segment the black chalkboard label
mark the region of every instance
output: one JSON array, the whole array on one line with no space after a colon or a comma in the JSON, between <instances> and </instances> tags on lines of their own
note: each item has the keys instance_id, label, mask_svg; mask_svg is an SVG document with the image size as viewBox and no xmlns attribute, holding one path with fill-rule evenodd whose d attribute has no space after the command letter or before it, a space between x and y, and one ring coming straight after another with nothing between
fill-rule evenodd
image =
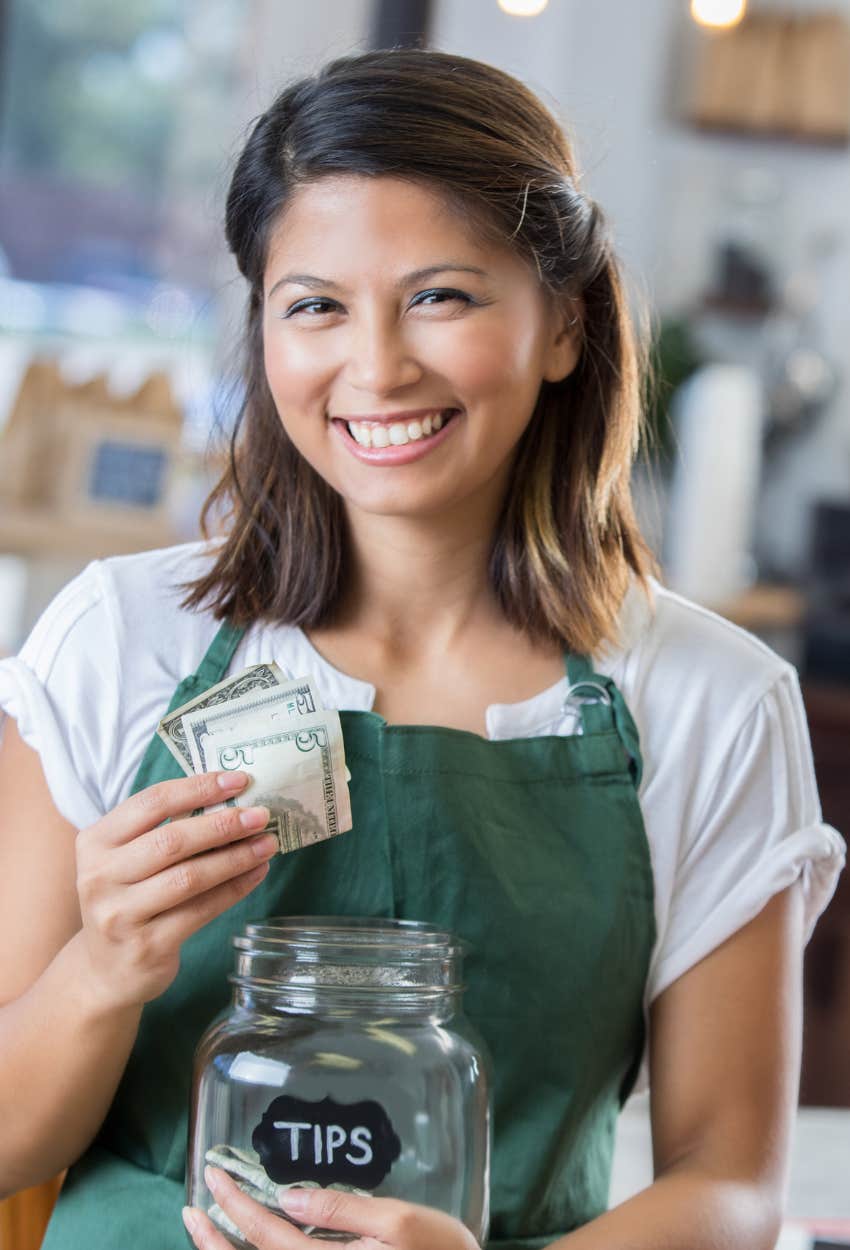
<instances>
[{"instance_id":1,"label":"black chalkboard label","mask_svg":"<svg viewBox=\"0 0 850 1250\"><path fill-rule=\"evenodd\" d=\"M334 1182L349 1184L360 1188L373 1189L384 1179L401 1153L401 1143L385 1110L376 1101L366 1100L351 1104L341 1104L328 1097L318 1101L308 1101L286 1095L275 1098L252 1133L252 1142L269 1177L278 1183L312 1180L324 1185Z\"/></svg>"}]
</instances>

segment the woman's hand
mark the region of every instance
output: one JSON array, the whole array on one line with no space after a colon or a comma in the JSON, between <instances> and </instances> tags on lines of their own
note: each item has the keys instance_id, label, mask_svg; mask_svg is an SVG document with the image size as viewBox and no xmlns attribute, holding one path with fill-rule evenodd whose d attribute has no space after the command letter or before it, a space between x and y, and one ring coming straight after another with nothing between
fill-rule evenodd
<instances>
[{"instance_id":1,"label":"woman's hand","mask_svg":"<svg viewBox=\"0 0 850 1250\"><path fill-rule=\"evenodd\" d=\"M244 772L209 773L157 783L135 794L77 835L77 888L83 925L77 939L84 955L91 990L109 1007L139 1006L163 993L178 974L181 944L193 933L247 895L268 874L268 860L278 847L275 835L255 836L269 821L268 809L232 807L191 817L185 813L218 804L243 789L249 778Z\"/></svg>"},{"instance_id":2,"label":"woman's hand","mask_svg":"<svg viewBox=\"0 0 850 1250\"><path fill-rule=\"evenodd\" d=\"M478 1244L467 1228L458 1221L440 1211L390 1198L367 1197L329 1189L293 1189L280 1191L279 1202L287 1215L308 1226L345 1231L359 1236L348 1244L349 1250L455 1250L478 1250ZM245 1239L258 1250L316 1250L317 1244L328 1244L324 1239L309 1237L242 1192L222 1169L207 1167L205 1174L206 1182L217 1203L241 1231ZM184 1208L184 1224L198 1250L230 1250L230 1244L206 1216L195 1208Z\"/></svg>"}]
</instances>

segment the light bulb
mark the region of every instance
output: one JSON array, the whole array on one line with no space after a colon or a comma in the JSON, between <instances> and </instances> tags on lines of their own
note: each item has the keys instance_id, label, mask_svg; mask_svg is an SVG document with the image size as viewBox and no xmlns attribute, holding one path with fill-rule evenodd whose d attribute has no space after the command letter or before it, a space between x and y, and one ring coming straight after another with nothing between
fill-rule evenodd
<instances>
[{"instance_id":1,"label":"light bulb","mask_svg":"<svg viewBox=\"0 0 850 1250\"><path fill-rule=\"evenodd\" d=\"M691 0L691 14L695 21L704 26L719 28L734 26L742 20L746 9L746 0Z\"/></svg>"},{"instance_id":2,"label":"light bulb","mask_svg":"<svg viewBox=\"0 0 850 1250\"><path fill-rule=\"evenodd\" d=\"M533 17L539 15L546 7L548 0L498 0L500 9L511 16Z\"/></svg>"}]
</instances>

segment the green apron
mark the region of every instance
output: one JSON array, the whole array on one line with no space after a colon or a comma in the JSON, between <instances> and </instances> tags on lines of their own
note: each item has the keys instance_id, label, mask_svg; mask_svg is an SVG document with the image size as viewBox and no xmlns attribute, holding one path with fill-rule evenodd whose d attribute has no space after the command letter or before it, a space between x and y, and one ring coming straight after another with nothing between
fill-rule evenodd
<instances>
[{"instance_id":1,"label":"green apron","mask_svg":"<svg viewBox=\"0 0 850 1250\"><path fill-rule=\"evenodd\" d=\"M191 937L183 946L179 975L165 993L144 1007L138 1036L106 1120L90 1148L69 1171L41 1250L186 1250L182 1221L189 1099L194 1048L212 1018L228 1005L233 936L249 921L288 913L412 918L436 924L469 941L464 1007L488 1043L494 1061L491 1232L487 1246L504 1250L536 1250L606 1210L617 1114L635 1083L645 1039L642 1000L655 933L653 875L637 792L641 769L636 727L612 679L594 673L586 658L566 656L569 682L597 687L573 695L581 705L582 735L494 740L452 728L388 724L376 712L340 712L350 780L354 829L332 840L273 859L269 874L250 895ZM169 711L223 680L243 631L223 624L196 673L178 684ZM183 774L155 735L136 775L133 791Z\"/></svg>"}]
</instances>

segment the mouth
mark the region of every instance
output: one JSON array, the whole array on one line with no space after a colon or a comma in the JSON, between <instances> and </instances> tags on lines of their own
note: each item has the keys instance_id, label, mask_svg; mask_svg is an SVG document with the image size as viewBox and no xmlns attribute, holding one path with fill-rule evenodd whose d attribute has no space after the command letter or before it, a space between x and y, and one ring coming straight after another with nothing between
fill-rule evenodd
<instances>
[{"instance_id":1,"label":"mouth","mask_svg":"<svg viewBox=\"0 0 850 1250\"><path fill-rule=\"evenodd\" d=\"M447 408L440 412L402 421L381 421L332 419L332 426L338 433L348 451L365 463L393 465L406 464L436 449L452 432L462 411L456 408Z\"/></svg>"},{"instance_id":2,"label":"mouth","mask_svg":"<svg viewBox=\"0 0 850 1250\"><path fill-rule=\"evenodd\" d=\"M355 420L343 421L335 418L346 429L349 436L361 446L368 449L378 449L394 446L403 446L413 442L426 441L433 438L453 419L458 415L460 410L456 408L447 408L438 413L408 420L392 421Z\"/></svg>"}]
</instances>

